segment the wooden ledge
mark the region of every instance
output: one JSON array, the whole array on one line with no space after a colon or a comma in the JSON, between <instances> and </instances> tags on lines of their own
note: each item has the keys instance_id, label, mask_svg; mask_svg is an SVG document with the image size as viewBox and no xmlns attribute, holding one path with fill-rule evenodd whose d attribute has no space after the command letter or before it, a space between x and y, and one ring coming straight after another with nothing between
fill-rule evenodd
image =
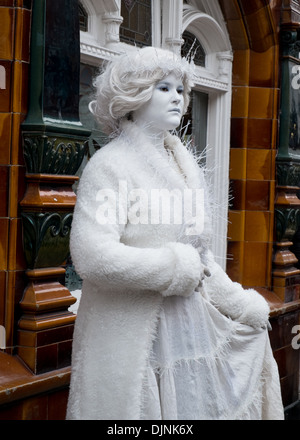
<instances>
[{"instance_id":1,"label":"wooden ledge","mask_svg":"<svg viewBox=\"0 0 300 440\"><path fill-rule=\"evenodd\" d=\"M71 368L67 367L59 370L54 370L45 374L35 375L31 373L17 356L13 356L0 352L0 405L6 404L29 397L61 388L65 388L70 385Z\"/></svg>"},{"instance_id":2,"label":"wooden ledge","mask_svg":"<svg viewBox=\"0 0 300 440\"><path fill-rule=\"evenodd\" d=\"M293 311L300 310L300 299L298 300L293 301L285 303L273 292L263 288L257 288L254 290L256 290L265 298L268 303L270 307L270 317L273 318Z\"/></svg>"}]
</instances>

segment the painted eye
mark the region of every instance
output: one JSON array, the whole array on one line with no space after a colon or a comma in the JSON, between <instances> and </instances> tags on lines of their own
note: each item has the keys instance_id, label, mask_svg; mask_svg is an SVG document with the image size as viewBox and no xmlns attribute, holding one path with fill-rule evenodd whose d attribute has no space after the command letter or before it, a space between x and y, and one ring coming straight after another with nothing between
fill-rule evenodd
<instances>
[{"instance_id":1,"label":"painted eye","mask_svg":"<svg viewBox=\"0 0 300 440\"><path fill-rule=\"evenodd\" d=\"M177 89L177 93L179 94L183 94L184 93L184 89L180 87L180 88Z\"/></svg>"},{"instance_id":2,"label":"painted eye","mask_svg":"<svg viewBox=\"0 0 300 440\"><path fill-rule=\"evenodd\" d=\"M169 90L169 88L167 86L163 85L159 87L159 91L160 90L164 92L168 92Z\"/></svg>"}]
</instances>

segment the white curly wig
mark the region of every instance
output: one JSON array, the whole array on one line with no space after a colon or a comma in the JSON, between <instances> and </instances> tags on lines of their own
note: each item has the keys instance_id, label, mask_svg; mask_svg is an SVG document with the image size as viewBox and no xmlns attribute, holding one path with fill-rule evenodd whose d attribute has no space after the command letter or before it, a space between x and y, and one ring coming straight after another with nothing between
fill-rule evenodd
<instances>
[{"instance_id":1,"label":"white curly wig","mask_svg":"<svg viewBox=\"0 0 300 440\"><path fill-rule=\"evenodd\" d=\"M96 91L95 100L91 102L90 109L99 123L104 133L111 136L118 135L120 130L120 124L123 118L129 119L131 112L135 111L143 104L152 98L154 86L166 76L173 73L182 79L184 87L184 114L187 110L190 97L190 92L193 85L192 78L193 64L171 52L163 49L151 47L138 49L125 54L119 55L107 64L104 70L95 79L94 84Z\"/></svg>"}]
</instances>

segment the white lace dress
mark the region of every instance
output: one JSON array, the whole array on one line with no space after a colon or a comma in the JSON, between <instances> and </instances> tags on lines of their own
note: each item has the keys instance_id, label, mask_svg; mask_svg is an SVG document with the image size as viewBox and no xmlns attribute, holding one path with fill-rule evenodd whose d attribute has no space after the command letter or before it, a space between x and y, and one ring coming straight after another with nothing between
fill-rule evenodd
<instances>
[{"instance_id":1,"label":"white lace dress","mask_svg":"<svg viewBox=\"0 0 300 440\"><path fill-rule=\"evenodd\" d=\"M272 354L267 330L256 331L250 327L233 321L224 316L199 293L195 292L190 298L172 296L164 299L158 325L158 329L145 379L142 418L150 420L218 420L226 419L258 420L272 418L283 419L281 397L278 382L278 370ZM272 409L269 405L268 395L272 396ZM274 405L277 400L279 406Z\"/></svg>"}]
</instances>

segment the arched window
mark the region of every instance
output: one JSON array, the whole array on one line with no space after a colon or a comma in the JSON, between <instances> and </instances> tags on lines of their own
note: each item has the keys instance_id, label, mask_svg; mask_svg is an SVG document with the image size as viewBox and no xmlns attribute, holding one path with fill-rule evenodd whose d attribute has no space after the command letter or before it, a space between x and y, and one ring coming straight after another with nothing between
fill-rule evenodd
<instances>
[{"instance_id":1,"label":"arched window","mask_svg":"<svg viewBox=\"0 0 300 440\"><path fill-rule=\"evenodd\" d=\"M85 9L81 3L80 2L78 6L79 10L79 18L80 30L84 32L87 32L88 30L88 15Z\"/></svg>"},{"instance_id":2,"label":"arched window","mask_svg":"<svg viewBox=\"0 0 300 440\"><path fill-rule=\"evenodd\" d=\"M205 63L206 57L205 52L200 42L191 32L187 31L185 31L182 36L184 42L182 46L181 53L182 56L188 58L188 59L192 58L196 66L205 67Z\"/></svg>"},{"instance_id":3,"label":"arched window","mask_svg":"<svg viewBox=\"0 0 300 440\"><path fill-rule=\"evenodd\" d=\"M140 47L152 45L152 0L121 0L121 15L123 18L123 22L120 27L120 41L132 45L138 46Z\"/></svg>"}]
</instances>

